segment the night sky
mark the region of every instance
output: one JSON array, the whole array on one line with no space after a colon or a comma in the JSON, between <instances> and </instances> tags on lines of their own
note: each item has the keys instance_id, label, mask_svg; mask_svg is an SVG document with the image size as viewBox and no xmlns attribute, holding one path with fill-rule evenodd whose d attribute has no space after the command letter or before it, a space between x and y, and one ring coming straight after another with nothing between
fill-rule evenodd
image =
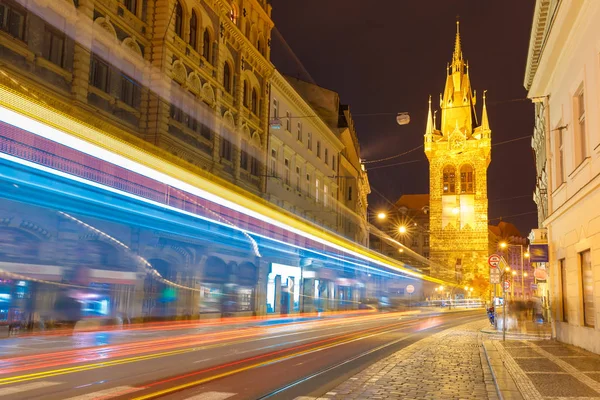
<instances>
[{"instance_id":1,"label":"night sky","mask_svg":"<svg viewBox=\"0 0 600 400\"><path fill-rule=\"evenodd\" d=\"M530 139L526 139L498 145L493 144L533 134L533 105L527 100L523 82L535 0L478 1L474 0L309 0L272 0L275 26L272 36L272 62L282 72L339 92L342 103L349 104L354 115L363 159L374 160L405 152L422 144L426 123L428 95L432 95L432 105L439 108L439 95L445 84L447 63L451 61L455 38L456 19L459 15L463 55L469 63L472 88L477 91L477 112L480 119L482 92L487 88L488 112L492 134L492 162L488 170L489 219L501 217L516 224L524 236L537 224L536 206L531 197L535 186L535 168ZM394 202L401 194L428 193L428 165L423 150L419 150L387 162L368 165L368 174L373 191L369 198L370 211L389 207L384 197ZM410 112L411 124L403 126L396 125L394 114L398 112ZM381 168L376 167L398 163L405 164Z\"/></svg>"}]
</instances>

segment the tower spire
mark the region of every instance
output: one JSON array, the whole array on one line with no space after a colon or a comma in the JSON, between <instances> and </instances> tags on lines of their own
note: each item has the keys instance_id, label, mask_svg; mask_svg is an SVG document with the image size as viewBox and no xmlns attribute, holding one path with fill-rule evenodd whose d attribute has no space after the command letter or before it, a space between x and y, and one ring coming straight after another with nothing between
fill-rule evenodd
<instances>
[{"instance_id":1,"label":"tower spire","mask_svg":"<svg viewBox=\"0 0 600 400\"><path fill-rule=\"evenodd\" d=\"M482 116L481 129L485 131L486 130L490 130L487 112L486 103L486 94L487 90L483 90L483 107Z\"/></svg>"},{"instance_id":2,"label":"tower spire","mask_svg":"<svg viewBox=\"0 0 600 400\"><path fill-rule=\"evenodd\" d=\"M434 130L433 119L432 119L431 100L431 94L429 97L429 107L427 119L426 134L432 134Z\"/></svg>"},{"instance_id":3,"label":"tower spire","mask_svg":"<svg viewBox=\"0 0 600 400\"><path fill-rule=\"evenodd\" d=\"M456 33L455 46L453 58L453 64L458 64L456 63L462 62L462 52L460 38L460 22L457 16L456 27Z\"/></svg>"}]
</instances>

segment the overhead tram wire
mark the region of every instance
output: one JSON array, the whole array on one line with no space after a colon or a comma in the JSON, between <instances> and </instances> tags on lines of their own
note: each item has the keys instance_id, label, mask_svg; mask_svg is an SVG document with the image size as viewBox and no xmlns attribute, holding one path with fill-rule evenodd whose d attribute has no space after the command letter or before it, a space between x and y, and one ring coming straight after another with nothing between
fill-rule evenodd
<instances>
[{"instance_id":1,"label":"overhead tram wire","mask_svg":"<svg viewBox=\"0 0 600 400\"><path fill-rule=\"evenodd\" d=\"M372 171L378 169L391 167L401 165L413 163L427 161L425 160L412 160L403 162L384 165L369 167L368 171ZM526 139L531 139L533 135L527 135L521 137L508 140L492 144L492 147ZM397 158L417 150L423 147L423 145L414 148L406 152L393 156L386 158L389 159ZM380 162L386 159L379 159L381 160L368 161L362 162L365 164L369 162Z\"/></svg>"}]
</instances>

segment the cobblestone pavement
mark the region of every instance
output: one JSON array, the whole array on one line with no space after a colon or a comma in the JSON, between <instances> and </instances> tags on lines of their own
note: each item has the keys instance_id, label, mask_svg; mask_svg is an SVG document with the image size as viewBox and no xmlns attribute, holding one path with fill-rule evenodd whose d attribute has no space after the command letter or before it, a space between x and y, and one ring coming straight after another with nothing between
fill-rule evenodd
<instances>
[{"instance_id":1,"label":"cobblestone pavement","mask_svg":"<svg viewBox=\"0 0 600 400\"><path fill-rule=\"evenodd\" d=\"M363 400L378 399L488 399L493 400L497 398L490 371L482 351L480 330L490 322L481 320L445 330L415 343L372 365L329 392L319 399L359 399Z\"/></svg>"},{"instance_id":2,"label":"cobblestone pavement","mask_svg":"<svg viewBox=\"0 0 600 400\"><path fill-rule=\"evenodd\" d=\"M570 345L550 340L540 341L531 341L516 340L512 341L493 341L494 346L501 356L504 366L511 376L524 399L539 400L556 400L563 399L574 400L579 399L600 400L600 356Z\"/></svg>"}]
</instances>

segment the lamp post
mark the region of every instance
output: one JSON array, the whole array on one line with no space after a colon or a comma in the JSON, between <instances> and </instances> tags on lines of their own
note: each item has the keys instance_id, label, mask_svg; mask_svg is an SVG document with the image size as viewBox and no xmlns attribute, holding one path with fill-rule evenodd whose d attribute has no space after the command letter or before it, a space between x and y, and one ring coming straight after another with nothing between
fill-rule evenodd
<instances>
[{"instance_id":1,"label":"lamp post","mask_svg":"<svg viewBox=\"0 0 600 400\"><path fill-rule=\"evenodd\" d=\"M529 258L529 253L524 251L524 246L521 244L509 244L505 241L499 242L500 248L505 249L511 247L519 247L520 251L521 283L521 296L523 301L525 299L524 286L524 277L528 275L524 271L524 258ZM514 296L514 287L512 290ZM514 272L513 275L517 275Z\"/></svg>"}]
</instances>

